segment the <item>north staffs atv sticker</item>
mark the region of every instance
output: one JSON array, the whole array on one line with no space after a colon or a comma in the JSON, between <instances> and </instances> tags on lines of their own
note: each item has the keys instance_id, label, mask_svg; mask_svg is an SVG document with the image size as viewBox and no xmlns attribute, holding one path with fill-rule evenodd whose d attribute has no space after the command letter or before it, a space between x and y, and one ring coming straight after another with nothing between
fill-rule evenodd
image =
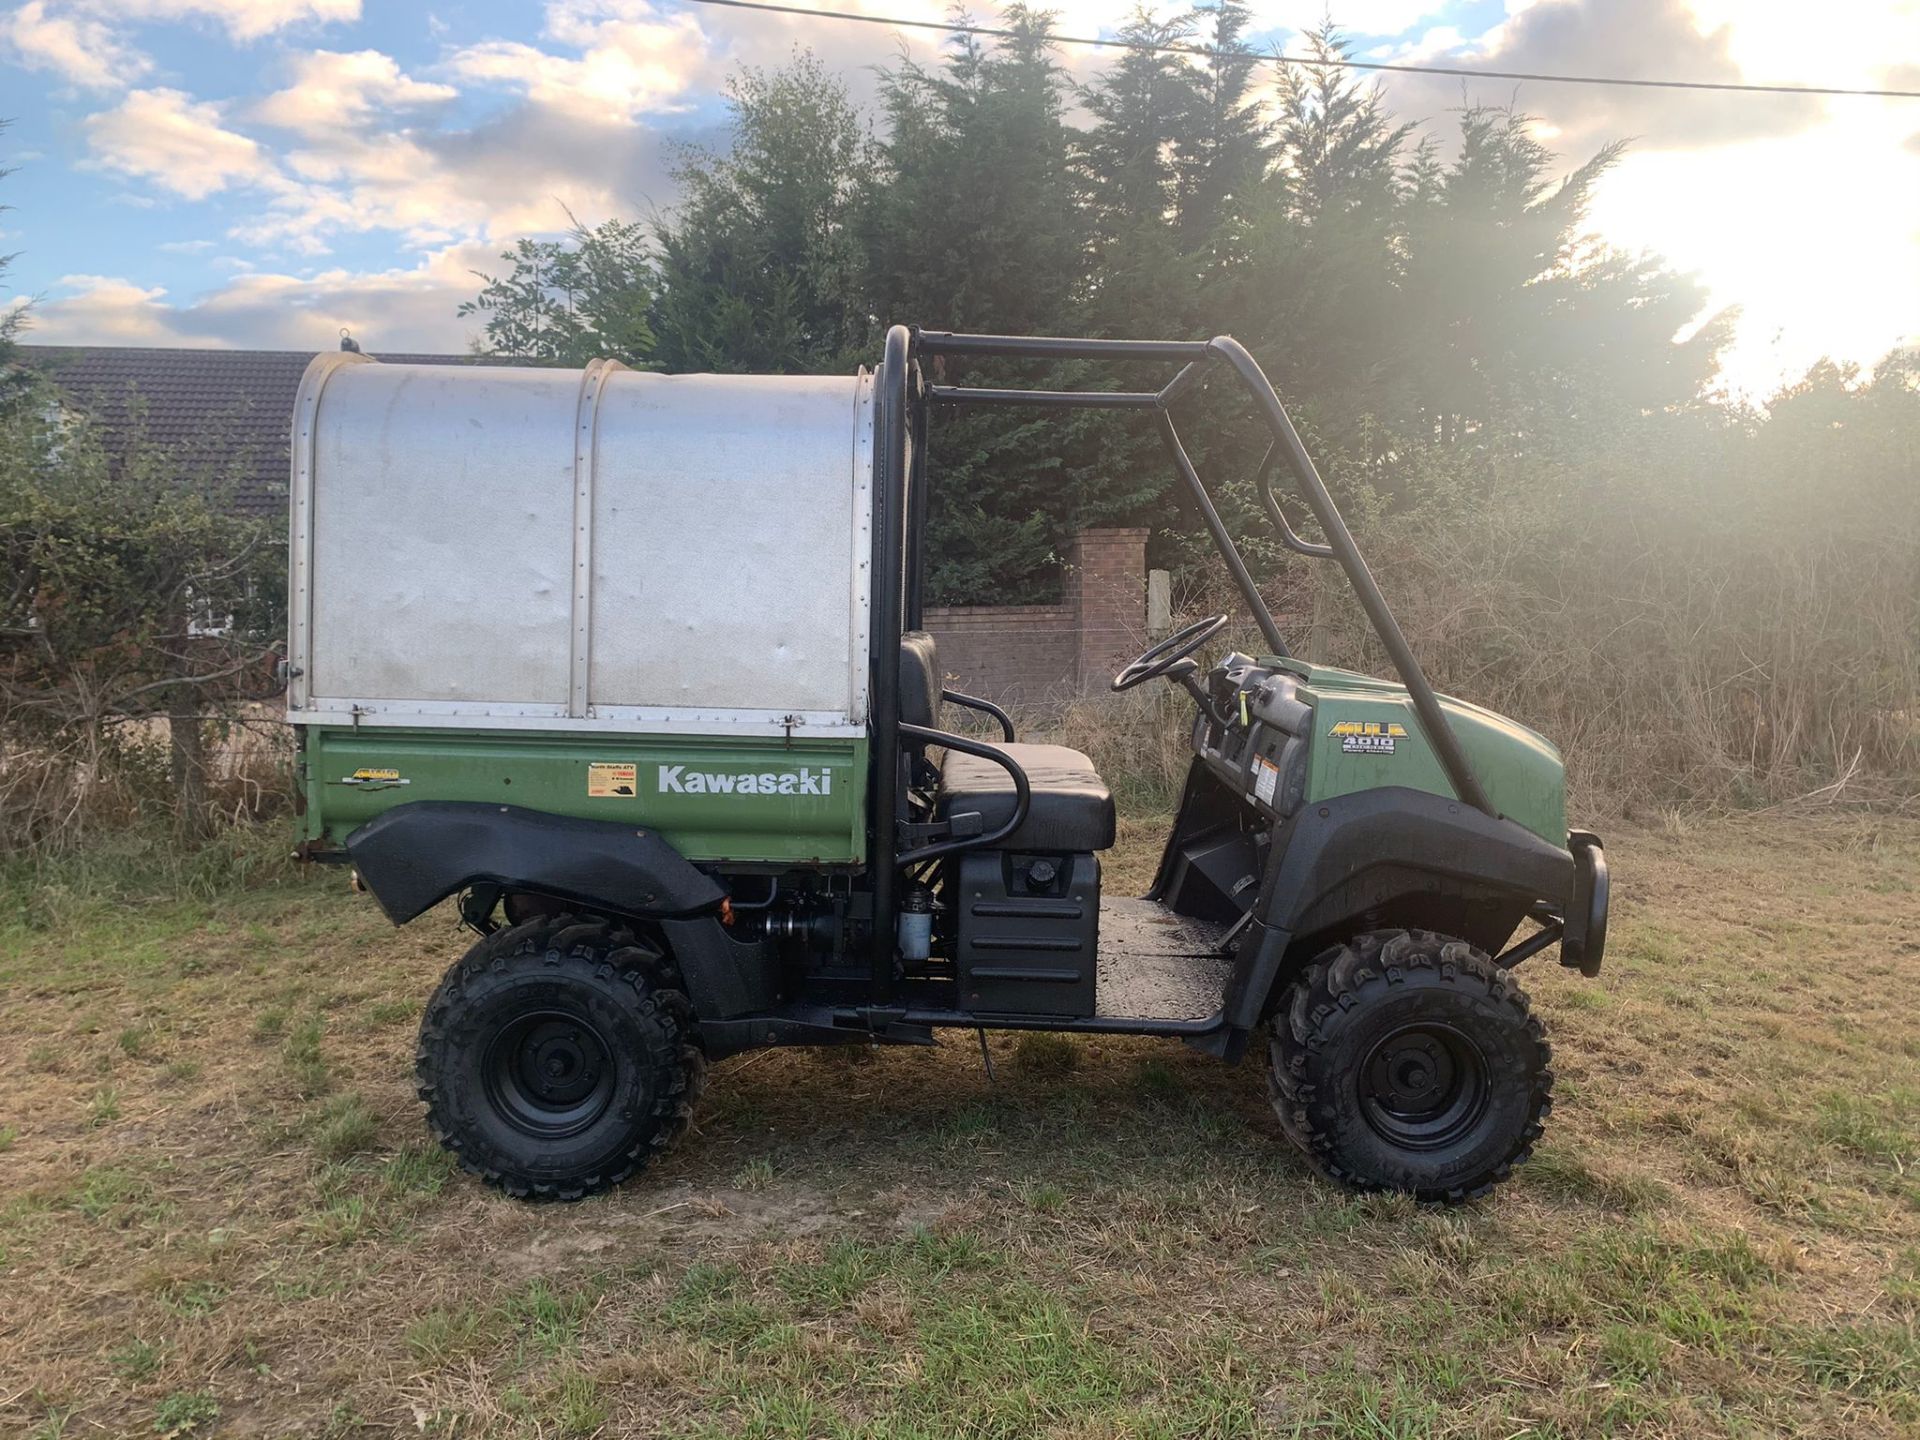
<instances>
[{"instance_id":1,"label":"north staffs atv sticker","mask_svg":"<svg viewBox=\"0 0 1920 1440\"><path fill-rule=\"evenodd\" d=\"M637 767L635 763L603 762L590 762L588 768L588 798L634 797L637 793Z\"/></svg>"},{"instance_id":2,"label":"north staffs atv sticker","mask_svg":"<svg viewBox=\"0 0 1920 1440\"><path fill-rule=\"evenodd\" d=\"M1397 722L1359 721L1341 721L1333 727L1329 734L1339 738L1342 752L1347 754L1388 755L1395 753L1397 741L1408 736L1404 726Z\"/></svg>"},{"instance_id":3,"label":"north staffs atv sticker","mask_svg":"<svg viewBox=\"0 0 1920 1440\"><path fill-rule=\"evenodd\" d=\"M802 767L794 770L742 773L695 770L685 765L662 765L657 766L657 787L660 794L828 796L832 793L832 770L825 768Z\"/></svg>"}]
</instances>

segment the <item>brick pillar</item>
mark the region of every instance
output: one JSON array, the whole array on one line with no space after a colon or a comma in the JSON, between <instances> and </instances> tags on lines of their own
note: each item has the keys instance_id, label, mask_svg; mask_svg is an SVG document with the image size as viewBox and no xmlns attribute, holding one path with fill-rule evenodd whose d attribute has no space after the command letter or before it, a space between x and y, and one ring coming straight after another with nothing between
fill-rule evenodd
<instances>
[{"instance_id":1,"label":"brick pillar","mask_svg":"<svg viewBox=\"0 0 1920 1440\"><path fill-rule=\"evenodd\" d=\"M1077 687L1084 692L1103 689L1119 667L1146 647L1146 528L1103 528L1083 530L1073 541L1069 554L1068 597L1077 611L1079 637L1076 670Z\"/></svg>"}]
</instances>

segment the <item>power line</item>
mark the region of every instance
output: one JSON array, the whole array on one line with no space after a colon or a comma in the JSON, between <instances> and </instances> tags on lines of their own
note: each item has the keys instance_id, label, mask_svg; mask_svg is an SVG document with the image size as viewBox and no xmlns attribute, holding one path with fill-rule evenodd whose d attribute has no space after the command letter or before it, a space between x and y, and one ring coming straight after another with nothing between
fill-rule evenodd
<instances>
[{"instance_id":1,"label":"power line","mask_svg":"<svg viewBox=\"0 0 1920 1440\"><path fill-rule=\"evenodd\" d=\"M1251 56L1260 62L1295 66L1448 76L1476 79L1502 79L1562 84L1737 93L1920 99L1920 90L1884 89L1678 80L1513 71L1272 54ZM902 19L778 3L773 0L683 0L693 4L1000 39L1019 38L1019 33L1009 28L924 20ZM1246 57L1252 52L1223 52L1200 46L1173 43L1148 45L1117 38L1070 36L1048 33L1053 43L1185 55L1215 60Z\"/></svg>"}]
</instances>

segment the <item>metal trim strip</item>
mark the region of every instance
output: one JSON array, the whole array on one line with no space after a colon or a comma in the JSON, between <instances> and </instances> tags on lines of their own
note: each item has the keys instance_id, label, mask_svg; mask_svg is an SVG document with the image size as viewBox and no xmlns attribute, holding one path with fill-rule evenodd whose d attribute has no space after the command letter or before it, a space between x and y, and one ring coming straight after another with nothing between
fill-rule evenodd
<instances>
[{"instance_id":1,"label":"metal trim strip","mask_svg":"<svg viewBox=\"0 0 1920 1440\"><path fill-rule=\"evenodd\" d=\"M857 372L853 418L852 491L853 523L851 607L852 611L849 702L844 720L862 728L868 719L868 693L872 620L871 610L874 416L874 375L863 366Z\"/></svg>"},{"instance_id":2,"label":"metal trim strip","mask_svg":"<svg viewBox=\"0 0 1920 1440\"><path fill-rule=\"evenodd\" d=\"M311 675L313 507L314 450L316 445L319 402L330 378L344 364L379 363L371 356L357 352L338 351L318 353L305 369L297 392L291 421L290 466L290 525L288 611L289 632L287 718L296 719L295 712L311 706Z\"/></svg>"},{"instance_id":3,"label":"metal trim strip","mask_svg":"<svg viewBox=\"0 0 1920 1440\"><path fill-rule=\"evenodd\" d=\"M790 715L767 711L660 711L578 717L567 717L562 706L474 708L460 711L392 708L374 710L363 703L337 699L322 699L287 717L290 724L321 727L548 731L603 735L611 739L623 734L669 734L697 736L776 738L800 740L866 738L866 724L850 722L829 711Z\"/></svg>"},{"instance_id":4,"label":"metal trim strip","mask_svg":"<svg viewBox=\"0 0 1920 1440\"><path fill-rule=\"evenodd\" d=\"M568 715L583 719L593 713L589 691L592 630L592 523L597 472L599 407L612 375L628 368L617 360L602 358L590 361L583 371L576 409L574 470L573 599Z\"/></svg>"}]
</instances>

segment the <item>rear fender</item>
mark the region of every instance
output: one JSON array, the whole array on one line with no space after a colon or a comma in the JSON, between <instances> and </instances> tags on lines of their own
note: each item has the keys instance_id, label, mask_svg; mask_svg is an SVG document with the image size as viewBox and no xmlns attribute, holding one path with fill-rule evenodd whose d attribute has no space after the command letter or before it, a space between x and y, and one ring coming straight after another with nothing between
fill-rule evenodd
<instances>
[{"instance_id":1,"label":"rear fender","mask_svg":"<svg viewBox=\"0 0 1920 1440\"><path fill-rule=\"evenodd\" d=\"M717 883L686 860L655 832L616 822L576 819L516 807L472 802L422 802L395 807L352 832L345 844L357 873L394 924L404 924L462 888L482 882L538 892L609 914L642 918L685 916L716 909L725 893Z\"/></svg>"},{"instance_id":2,"label":"rear fender","mask_svg":"<svg viewBox=\"0 0 1920 1440\"><path fill-rule=\"evenodd\" d=\"M699 1020L720 1020L761 1010L773 1002L774 970L763 943L737 941L720 921L721 887L655 833L619 823L568 818L520 808L479 803L421 802L390 810L349 835L346 848L361 879L396 925L405 923L448 896L471 885L489 885L547 895L594 912L638 920L667 947Z\"/></svg>"}]
</instances>

